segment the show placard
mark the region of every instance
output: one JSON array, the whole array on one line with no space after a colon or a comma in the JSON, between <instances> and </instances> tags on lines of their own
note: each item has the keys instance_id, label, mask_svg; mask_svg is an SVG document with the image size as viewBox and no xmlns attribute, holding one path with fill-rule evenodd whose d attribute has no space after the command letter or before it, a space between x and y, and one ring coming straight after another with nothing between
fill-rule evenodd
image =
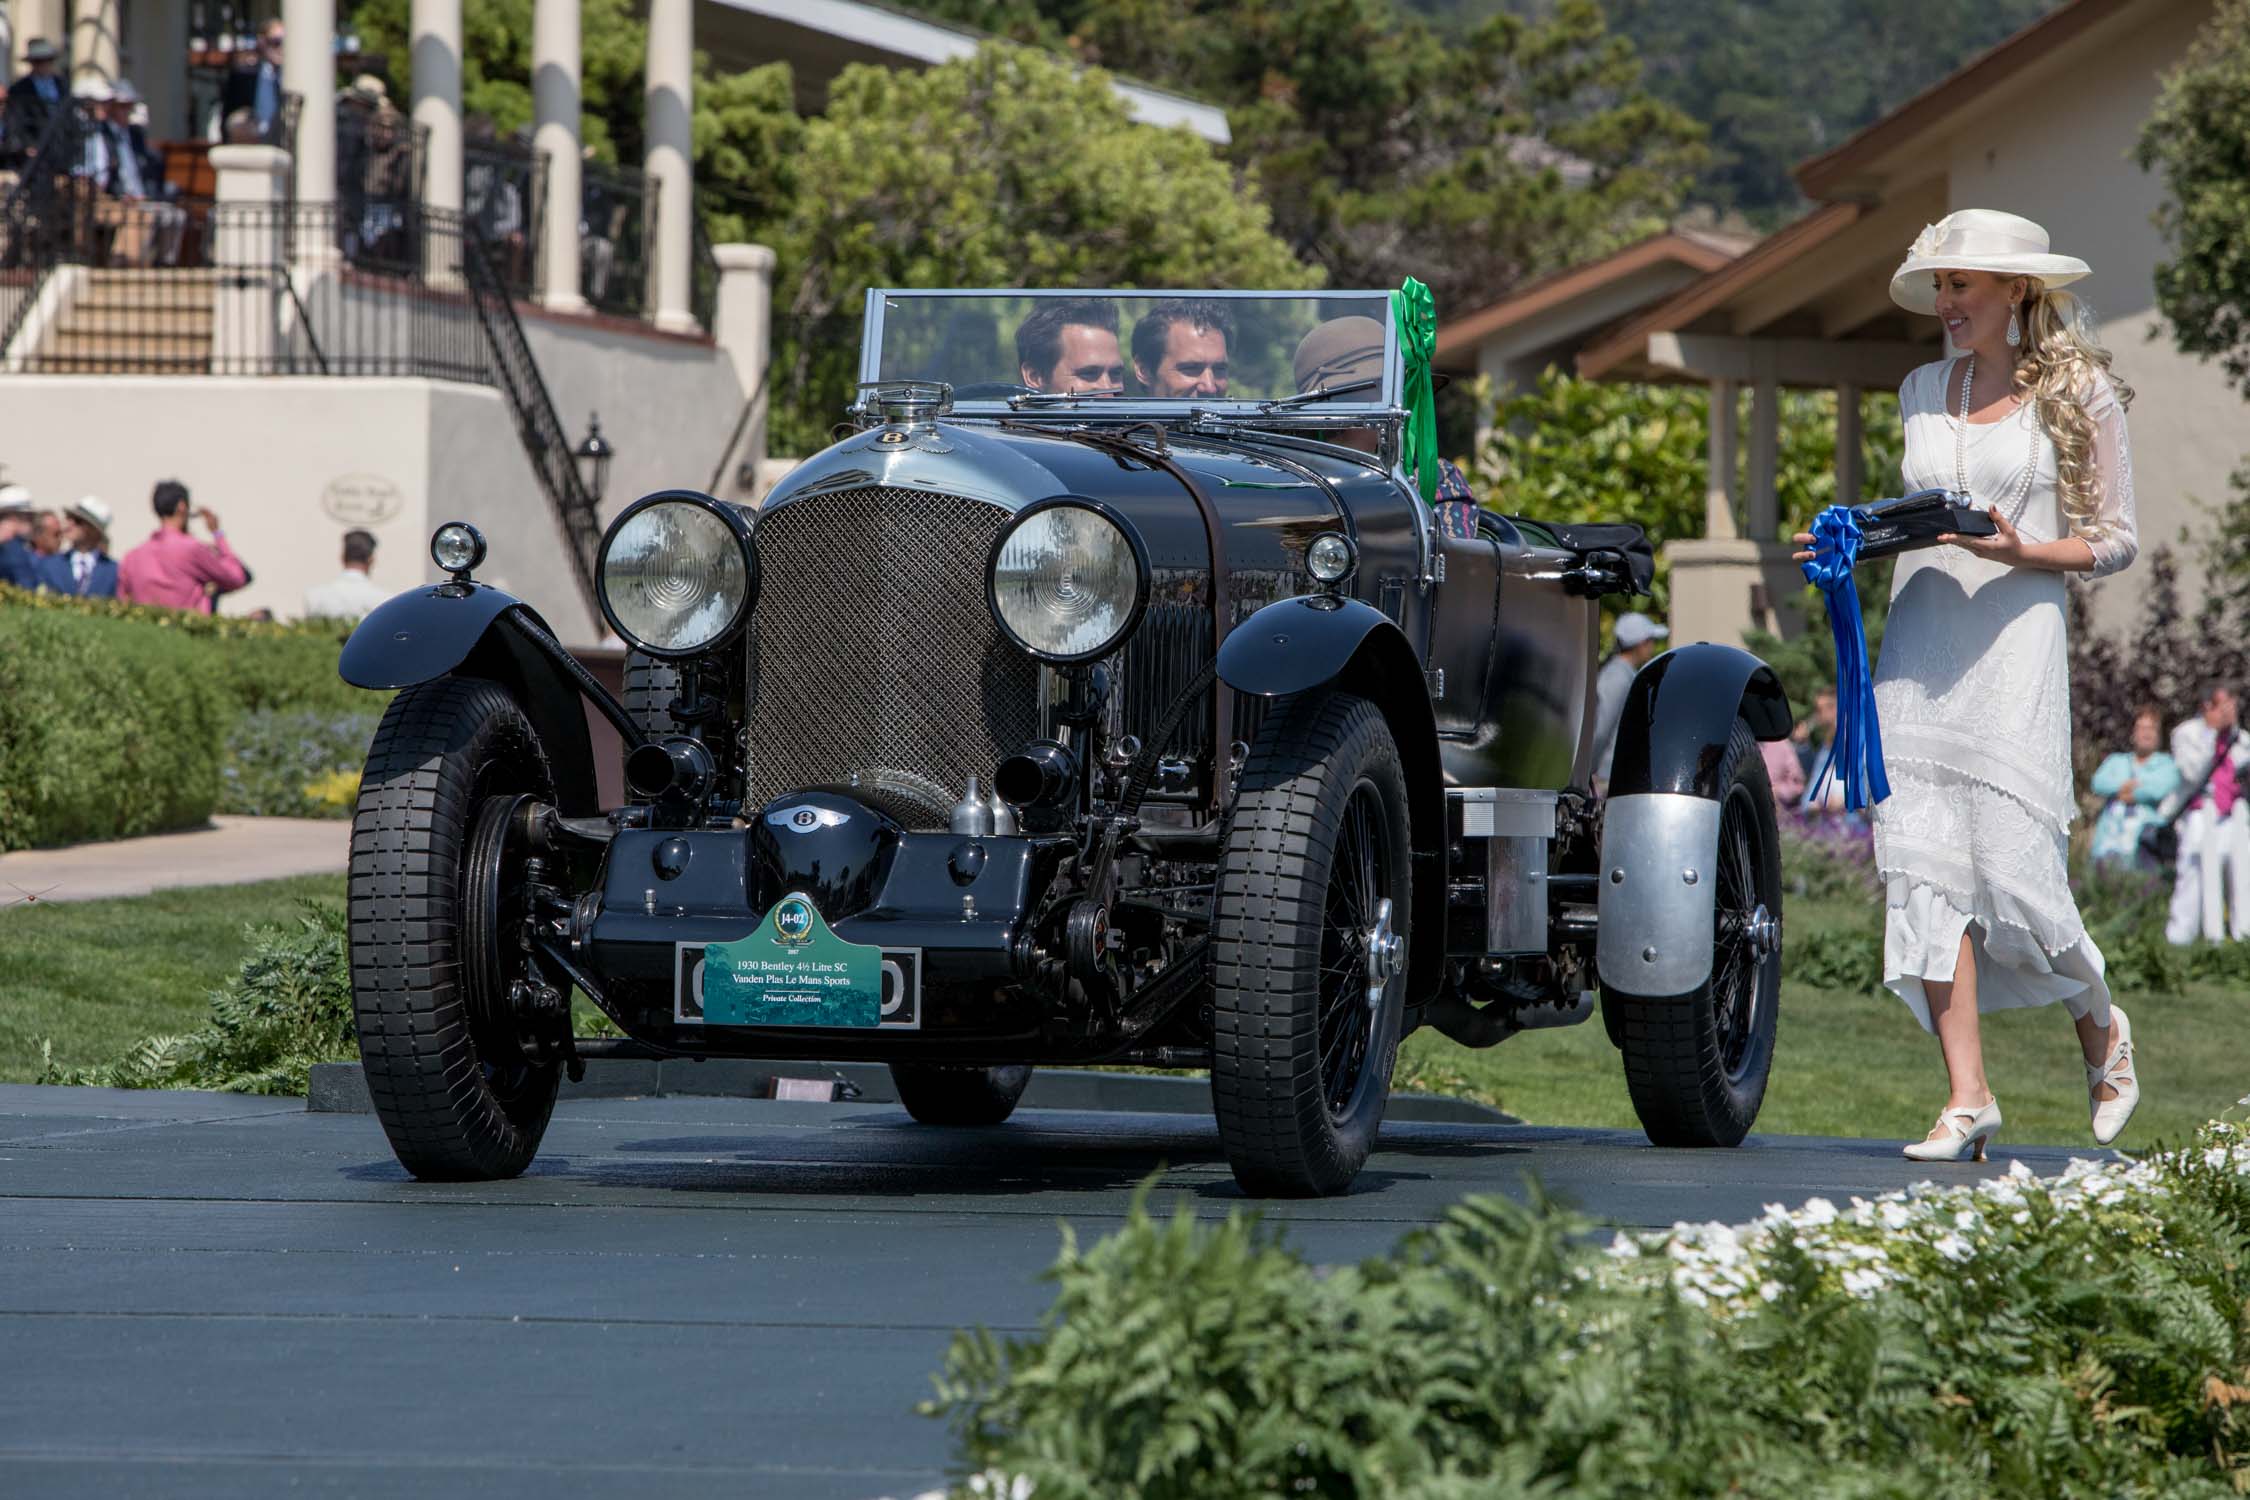
<instances>
[{"instance_id":1,"label":"show placard","mask_svg":"<svg viewBox=\"0 0 2250 1500\"><path fill-rule=\"evenodd\" d=\"M852 944L834 935L808 896L794 892L775 903L759 926L746 937L705 947L701 980L703 1020L718 1025L875 1028L881 1021L883 952L877 947Z\"/></svg>"}]
</instances>

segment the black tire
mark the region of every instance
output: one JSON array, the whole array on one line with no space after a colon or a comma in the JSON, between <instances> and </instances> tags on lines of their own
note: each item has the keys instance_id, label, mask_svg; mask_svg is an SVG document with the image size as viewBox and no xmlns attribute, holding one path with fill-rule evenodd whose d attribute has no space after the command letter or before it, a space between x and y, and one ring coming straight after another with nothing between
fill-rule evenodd
<instances>
[{"instance_id":1,"label":"black tire","mask_svg":"<svg viewBox=\"0 0 2250 1500\"><path fill-rule=\"evenodd\" d=\"M942 1126L990 1126L1004 1122L1013 1113L1031 1078L1032 1066L963 1067L894 1063L890 1069L900 1101L917 1122Z\"/></svg>"},{"instance_id":2,"label":"black tire","mask_svg":"<svg viewBox=\"0 0 2250 1500\"><path fill-rule=\"evenodd\" d=\"M1782 900L1776 820L1769 778L1750 727L1738 718L1720 768L1721 805L1712 976L1699 990L1685 997L1642 997L1603 985L1604 1017L1622 1054L1631 1099L1648 1139L1657 1146L1734 1146L1753 1126L1767 1088L1777 1034ZM1771 942L1762 941L1754 925L1760 910L1771 923Z\"/></svg>"},{"instance_id":3,"label":"black tire","mask_svg":"<svg viewBox=\"0 0 2250 1500\"><path fill-rule=\"evenodd\" d=\"M488 680L449 678L408 688L392 699L371 744L354 819L349 889L350 951L355 1019L372 1106L400 1162L418 1178L444 1182L515 1177L533 1160L557 1095L559 1065L532 1062L473 1013L466 971L478 958L462 931L480 924L465 895L469 843L481 811L526 795L552 800L551 775L536 733L507 691Z\"/></svg>"},{"instance_id":4,"label":"black tire","mask_svg":"<svg viewBox=\"0 0 2250 1500\"><path fill-rule=\"evenodd\" d=\"M677 727L668 708L679 694L680 676L678 669L666 661L631 650L626 657L623 673L623 705L632 721L648 735L659 738L674 733Z\"/></svg>"},{"instance_id":5,"label":"black tire","mask_svg":"<svg viewBox=\"0 0 2250 1500\"><path fill-rule=\"evenodd\" d=\"M1411 939L1409 806L1402 763L1388 725L1372 703L1346 694L1310 694L1282 700L1269 715L1245 767L1223 847L1214 912L1212 1092L1221 1141L1239 1185L1253 1195L1299 1197L1340 1193L1348 1189L1373 1147L1385 1111L1402 1025L1405 943ZM1391 901L1390 931L1398 938L1378 1002L1370 1006L1369 933L1381 900Z\"/></svg>"}]
</instances>

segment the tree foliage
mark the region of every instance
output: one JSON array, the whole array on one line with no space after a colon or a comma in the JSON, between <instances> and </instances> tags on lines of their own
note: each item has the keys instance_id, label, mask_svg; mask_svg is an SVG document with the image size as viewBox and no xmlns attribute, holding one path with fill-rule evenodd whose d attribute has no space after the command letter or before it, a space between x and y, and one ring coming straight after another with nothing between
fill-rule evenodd
<instances>
[{"instance_id":1,"label":"tree foliage","mask_svg":"<svg viewBox=\"0 0 2250 1500\"><path fill-rule=\"evenodd\" d=\"M2167 193L2157 221L2173 257L2156 271L2157 300L2183 352L2220 359L2235 384L2250 395L2250 0L2224 0L2179 65L2167 78L2136 149L2141 166L2160 173Z\"/></svg>"},{"instance_id":2,"label":"tree foliage","mask_svg":"<svg viewBox=\"0 0 2250 1500\"><path fill-rule=\"evenodd\" d=\"M1484 502L1513 513L1566 522L1617 520L1641 524L1656 544L1704 535L1709 396L1702 385L1615 385L1549 371L1532 388L1509 395L1496 408L1492 435L1476 458L1472 481ZM1783 537L1835 500L1835 396L1824 392L1782 392L1776 482ZM1862 397L1864 483L1853 503L1895 493L1903 441L1894 397L1871 392ZM1668 600L1668 577L1660 565L1658 605ZM1737 421L1746 432L1748 393ZM1746 476L1738 470L1736 494L1746 492Z\"/></svg>"},{"instance_id":3,"label":"tree foliage","mask_svg":"<svg viewBox=\"0 0 2250 1500\"><path fill-rule=\"evenodd\" d=\"M1529 16L1499 13L1451 38L1385 0L923 0L922 10L1039 44L1225 105L1233 137L1227 159L1258 172L1272 201L1275 229L1300 259L1324 268L1331 284L1389 286L1413 274L1434 288L1440 310L1464 310L1502 295L1522 280L1617 247L1661 227L1678 205L1680 182L1702 159L1700 126L1644 89L1633 46L1608 30L1594 0L1558 0Z\"/></svg>"}]
</instances>

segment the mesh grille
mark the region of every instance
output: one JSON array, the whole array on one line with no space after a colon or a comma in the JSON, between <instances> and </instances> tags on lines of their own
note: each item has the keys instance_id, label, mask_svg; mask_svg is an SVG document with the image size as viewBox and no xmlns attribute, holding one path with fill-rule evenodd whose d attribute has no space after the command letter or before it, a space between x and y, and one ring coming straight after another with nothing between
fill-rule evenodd
<instances>
[{"instance_id":1,"label":"mesh grille","mask_svg":"<svg viewBox=\"0 0 2250 1500\"><path fill-rule=\"evenodd\" d=\"M1039 733L1038 665L1000 636L985 601L986 559L1009 514L990 504L912 490L869 487L793 500L759 519L756 530L761 579L750 652L751 801L755 805L797 788L859 782L911 827L941 827L972 773L988 789L996 763Z\"/></svg>"}]
</instances>

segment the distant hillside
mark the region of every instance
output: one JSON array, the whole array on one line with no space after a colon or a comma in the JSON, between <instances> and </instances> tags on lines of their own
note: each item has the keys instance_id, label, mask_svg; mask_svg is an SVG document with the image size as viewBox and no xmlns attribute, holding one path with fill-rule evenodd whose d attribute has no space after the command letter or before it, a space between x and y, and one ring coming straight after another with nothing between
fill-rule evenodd
<instances>
[{"instance_id":1,"label":"distant hillside","mask_svg":"<svg viewBox=\"0 0 2250 1500\"><path fill-rule=\"evenodd\" d=\"M1828 149L1982 51L2054 8L2058 0L1651 0L1600 0L1609 25L1635 43L1651 92L1709 126L1714 159L1689 188L1691 199L1768 228L1803 206L1788 173L1797 162ZM1522 14L1552 8L1554 0L1398 0L1441 30L1463 31L1503 9Z\"/></svg>"}]
</instances>

